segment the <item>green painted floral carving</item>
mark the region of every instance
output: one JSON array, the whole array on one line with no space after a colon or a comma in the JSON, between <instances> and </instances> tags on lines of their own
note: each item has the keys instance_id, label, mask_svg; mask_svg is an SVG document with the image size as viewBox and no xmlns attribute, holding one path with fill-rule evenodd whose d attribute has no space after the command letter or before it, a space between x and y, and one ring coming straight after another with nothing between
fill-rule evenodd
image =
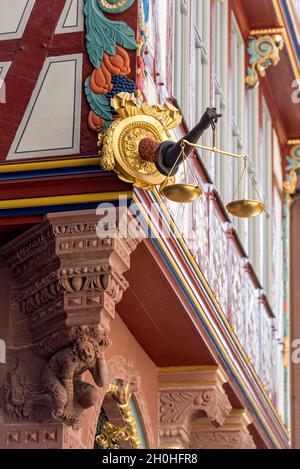
<instances>
[{"instance_id":1,"label":"green painted floral carving","mask_svg":"<svg viewBox=\"0 0 300 469\"><path fill-rule=\"evenodd\" d=\"M89 56L91 62L95 68L99 67L102 61L104 52L112 56L116 54L116 45L118 44L122 46L126 49L132 50L136 49L136 42L133 30L124 22L116 21L112 21L106 18L102 12L103 6L99 4L98 0L86 0L84 10L86 18L86 25L87 33L86 37L87 43L87 49ZM103 0L102 3L107 3L114 4L115 0L111 0L108 2ZM134 2L129 0L127 8Z\"/></svg>"},{"instance_id":2,"label":"green painted floral carving","mask_svg":"<svg viewBox=\"0 0 300 469\"><path fill-rule=\"evenodd\" d=\"M127 9L133 4L135 0L98 0L100 8L105 12L114 14L123 12Z\"/></svg>"}]
</instances>

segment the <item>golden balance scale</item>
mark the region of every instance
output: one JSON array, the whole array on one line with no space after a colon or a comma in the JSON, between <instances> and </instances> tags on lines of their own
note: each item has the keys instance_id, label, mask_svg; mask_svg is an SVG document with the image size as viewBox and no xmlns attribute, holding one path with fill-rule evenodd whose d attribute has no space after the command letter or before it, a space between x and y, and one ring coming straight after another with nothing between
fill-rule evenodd
<instances>
[{"instance_id":1,"label":"golden balance scale","mask_svg":"<svg viewBox=\"0 0 300 469\"><path fill-rule=\"evenodd\" d=\"M171 201L181 203L192 202L202 195L202 190L192 169L185 151L186 146L192 147L229 157L240 159L243 163L243 169L232 202L228 203L226 207L229 213L237 217L244 218L254 217L264 212L265 206L260 197L254 180L249 170L248 160L245 155L232 153L221 150L216 147L216 129L213 125L213 147L192 143L187 140L182 140L180 153L172 168L167 176L159 172L155 164L140 158L139 147L141 140L150 139L158 144L172 140L168 130L179 126L182 118L179 110L169 103L162 105L150 105L142 102L140 91L133 94L120 93L111 100L111 104L121 118L115 120L104 134L99 134L100 164L103 169L115 171L120 179L144 190L150 190L159 185L159 192ZM184 166L184 171L186 175L186 164L189 166L194 179L194 184L188 183L176 183L175 178L172 174L180 159ZM259 199L257 200L247 199L244 193L244 199L235 200L236 195L247 174Z\"/></svg>"}]
</instances>

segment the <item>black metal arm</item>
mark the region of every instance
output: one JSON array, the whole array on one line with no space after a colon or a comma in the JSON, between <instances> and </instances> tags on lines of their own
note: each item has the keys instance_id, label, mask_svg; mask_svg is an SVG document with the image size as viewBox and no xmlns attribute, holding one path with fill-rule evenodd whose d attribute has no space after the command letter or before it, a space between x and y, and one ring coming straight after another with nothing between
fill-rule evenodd
<instances>
[{"instance_id":1,"label":"black metal arm","mask_svg":"<svg viewBox=\"0 0 300 469\"><path fill-rule=\"evenodd\" d=\"M174 168L173 173L174 175L177 171L177 167L183 162L183 158L178 158L180 154L181 150L181 144L183 140L187 140L192 143L196 143L203 134L210 126L214 127L217 121L222 115L217 113L216 108L207 108L207 109L201 118L199 122L188 134L176 143L168 141L169 142L163 142L159 147L157 151L156 158L156 165L158 169L162 174L169 175L177 159L179 160ZM185 153L188 156L192 150L192 146L187 146Z\"/></svg>"}]
</instances>

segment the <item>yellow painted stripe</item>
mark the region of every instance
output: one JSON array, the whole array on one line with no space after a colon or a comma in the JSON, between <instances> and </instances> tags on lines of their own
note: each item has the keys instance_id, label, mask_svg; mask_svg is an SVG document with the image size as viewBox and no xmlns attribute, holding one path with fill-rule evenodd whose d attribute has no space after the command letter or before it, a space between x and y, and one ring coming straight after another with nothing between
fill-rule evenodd
<instances>
[{"instance_id":1,"label":"yellow painted stripe","mask_svg":"<svg viewBox=\"0 0 300 469\"><path fill-rule=\"evenodd\" d=\"M292 62L296 77L300 79L300 71L294 48L292 44L289 36L287 32L286 37L286 45L288 49L290 57ZM285 25L285 21L278 0L273 0L273 3L277 14L283 26Z\"/></svg>"},{"instance_id":2,"label":"yellow painted stripe","mask_svg":"<svg viewBox=\"0 0 300 469\"><path fill-rule=\"evenodd\" d=\"M255 401L249 393L245 387L244 383L239 375L238 371L220 340L211 325L206 315L196 297L188 284L179 268L174 261L169 251L163 242L159 234L142 206L134 194L133 198L144 217L148 225L151 229L164 252L166 256L172 265L177 274L185 288L188 292L193 302L197 308L207 326L217 343L222 353L227 359L231 366L234 372L237 379L245 390L248 397L260 418L269 432L278 448L282 448L280 444L259 408Z\"/></svg>"},{"instance_id":3,"label":"yellow painted stripe","mask_svg":"<svg viewBox=\"0 0 300 469\"><path fill-rule=\"evenodd\" d=\"M182 248L189 259L192 265L204 286L207 292L223 321L238 349L248 366L255 379L257 384L273 411L277 417L287 437L289 437L289 433L278 411L271 400L266 392L256 371L247 356L225 314L221 308L217 300L194 258L191 254L183 238L176 225L170 216L170 214L165 204L161 198L157 190L152 191L158 201L161 208L168 218L173 229L179 241Z\"/></svg>"},{"instance_id":4,"label":"yellow painted stripe","mask_svg":"<svg viewBox=\"0 0 300 469\"><path fill-rule=\"evenodd\" d=\"M125 196L132 199L132 191L124 191L122 192L111 192L99 193L83 194L60 196L31 198L0 201L0 209L10 209L32 207L44 206L51 205L59 205L80 203L97 202L105 201L116 200L121 196Z\"/></svg>"},{"instance_id":5,"label":"yellow painted stripe","mask_svg":"<svg viewBox=\"0 0 300 469\"><path fill-rule=\"evenodd\" d=\"M71 159L34 162L4 164L0 164L0 173L9 172L29 171L34 170L39 170L54 169L72 167L88 166L99 165L100 157L87 157L83 158Z\"/></svg>"}]
</instances>

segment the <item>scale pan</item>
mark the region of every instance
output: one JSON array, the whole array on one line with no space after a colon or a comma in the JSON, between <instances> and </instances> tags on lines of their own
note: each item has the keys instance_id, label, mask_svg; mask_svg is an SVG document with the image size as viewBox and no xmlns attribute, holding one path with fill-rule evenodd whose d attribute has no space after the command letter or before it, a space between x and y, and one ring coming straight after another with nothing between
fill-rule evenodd
<instances>
[{"instance_id":1,"label":"scale pan","mask_svg":"<svg viewBox=\"0 0 300 469\"><path fill-rule=\"evenodd\" d=\"M202 189L198 185L186 184L174 184L167 186L160 191L165 197L174 202L184 203L193 201L200 197L202 193Z\"/></svg>"},{"instance_id":2,"label":"scale pan","mask_svg":"<svg viewBox=\"0 0 300 469\"><path fill-rule=\"evenodd\" d=\"M242 218L247 218L254 217L264 212L266 206L261 202L256 200L244 199L242 200L238 200L228 203L226 207L229 213L237 217Z\"/></svg>"}]
</instances>

